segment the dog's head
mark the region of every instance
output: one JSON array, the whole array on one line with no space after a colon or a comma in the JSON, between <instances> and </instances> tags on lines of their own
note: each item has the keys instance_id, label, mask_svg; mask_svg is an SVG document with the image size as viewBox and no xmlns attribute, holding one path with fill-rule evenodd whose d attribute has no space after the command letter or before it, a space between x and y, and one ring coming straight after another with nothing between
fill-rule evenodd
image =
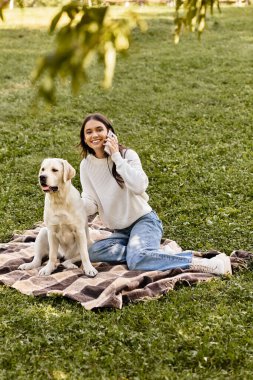
<instances>
[{"instance_id":1,"label":"dog's head","mask_svg":"<svg viewBox=\"0 0 253 380\"><path fill-rule=\"evenodd\" d=\"M41 187L44 192L57 192L66 182L71 180L75 175L75 169L65 160L57 158L48 158L43 160L39 173L39 182Z\"/></svg>"}]
</instances>

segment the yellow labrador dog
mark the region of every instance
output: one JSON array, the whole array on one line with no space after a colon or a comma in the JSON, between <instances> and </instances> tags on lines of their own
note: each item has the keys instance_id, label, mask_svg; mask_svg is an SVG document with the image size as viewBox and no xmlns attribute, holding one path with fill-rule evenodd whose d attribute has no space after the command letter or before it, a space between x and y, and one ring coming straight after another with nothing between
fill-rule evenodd
<instances>
[{"instance_id":1,"label":"yellow labrador dog","mask_svg":"<svg viewBox=\"0 0 253 380\"><path fill-rule=\"evenodd\" d=\"M42 163L39 174L39 181L42 189L45 193L44 220L46 227L41 229L36 239L35 246L35 255L32 262L20 265L19 269L23 270L27 270L40 267L44 256L49 255L48 263L39 271L39 275L50 275L56 268L58 255L66 260L62 263L66 268L78 268L74 263L81 259L84 271L86 275L92 277L96 276L97 271L91 264L88 253L88 246L91 242L89 238L88 225L87 218L83 202L77 189L72 185L71 180L75 175L75 170L66 160L55 158L47 158Z\"/></svg>"}]
</instances>

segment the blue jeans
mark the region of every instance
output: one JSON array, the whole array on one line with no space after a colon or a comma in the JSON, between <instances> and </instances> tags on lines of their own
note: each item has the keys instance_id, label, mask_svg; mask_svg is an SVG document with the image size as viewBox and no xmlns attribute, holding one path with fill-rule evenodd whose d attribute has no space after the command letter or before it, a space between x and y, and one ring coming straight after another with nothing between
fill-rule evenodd
<instances>
[{"instance_id":1,"label":"blue jeans","mask_svg":"<svg viewBox=\"0 0 253 380\"><path fill-rule=\"evenodd\" d=\"M192 251L185 251L180 253L168 254L160 249L160 244L163 232L162 223L154 211L152 211L140 218L129 227L119 230L115 230L110 237L96 242L89 248L89 254L91 262L126 263L130 270L159 270L163 271L177 268L188 269L192 259Z\"/></svg>"}]
</instances>

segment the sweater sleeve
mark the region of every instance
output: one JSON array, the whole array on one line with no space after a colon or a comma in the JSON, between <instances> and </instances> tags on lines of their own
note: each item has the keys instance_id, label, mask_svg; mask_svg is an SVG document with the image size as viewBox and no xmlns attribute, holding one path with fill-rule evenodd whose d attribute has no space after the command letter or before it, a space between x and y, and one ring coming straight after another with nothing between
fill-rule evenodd
<instances>
[{"instance_id":1,"label":"sweater sleeve","mask_svg":"<svg viewBox=\"0 0 253 380\"><path fill-rule=\"evenodd\" d=\"M128 149L126 152L125 158L123 158L119 152L114 153L111 157L116 165L116 169L123 179L127 188L128 188L134 193L139 195L143 194L146 190L148 186L148 178L143 170L140 159L137 153L132 150Z\"/></svg>"},{"instance_id":2,"label":"sweater sleeve","mask_svg":"<svg viewBox=\"0 0 253 380\"><path fill-rule=\"evenodd\" d=\"M95 199L94 193L91 184L84 166L85 166L85 160L83 160L80 165L80 178L82 189L82 191L81 196L84 203L87 214L87 215L91 215L95 214L98 210L98 208Z\"/></svg>"}]
</instances>

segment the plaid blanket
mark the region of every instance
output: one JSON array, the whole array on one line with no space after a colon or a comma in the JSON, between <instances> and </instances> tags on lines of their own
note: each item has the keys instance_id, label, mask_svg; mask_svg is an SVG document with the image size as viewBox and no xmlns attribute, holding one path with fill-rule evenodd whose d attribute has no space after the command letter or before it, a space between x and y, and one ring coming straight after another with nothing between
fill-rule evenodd
<instances>
[{"instance_id":1,"label":"plaid blanket","mask_svg":"<svg viewBox=\"0 0 253 380\"><path fill-rule=\"evenodd\" d=\"M121 308L125 304L136 301L157 298L167 293L174 288L177 283L184 283L190 285L209 280L217 276L210 274L178 269L163 271L131 271L127 269L126 265L111 265L107 263L95 263L94 265L98 271L98 275L94 278L90 278L85 275L81 269L66 269L60 264L55 272L49 276L38 276L38 269L23 271L17 269L20 264L31 261L34 254L34 242L42 224L39 224L32 229L26 231L21 235L14 235L10 242L0 244L0 283L16 289L25 295L43 296L57 295L67 297L80 303L85 309L90 310L98 308ZM238 268L247 266L247 264L253 257L253 253L240 250L234 252L230 255L233 271ZM94 220L90 225L91 236L94 240L101 239L109 236L111 232L105 229L98 220ZM162 242L162 245L170 245L175 250L180 253L181 249L176 242L167 239ZM212 257L220 253L216 251L211 251L204 253L195 253L197 256Z\"/></svg>"}]
</instances>

